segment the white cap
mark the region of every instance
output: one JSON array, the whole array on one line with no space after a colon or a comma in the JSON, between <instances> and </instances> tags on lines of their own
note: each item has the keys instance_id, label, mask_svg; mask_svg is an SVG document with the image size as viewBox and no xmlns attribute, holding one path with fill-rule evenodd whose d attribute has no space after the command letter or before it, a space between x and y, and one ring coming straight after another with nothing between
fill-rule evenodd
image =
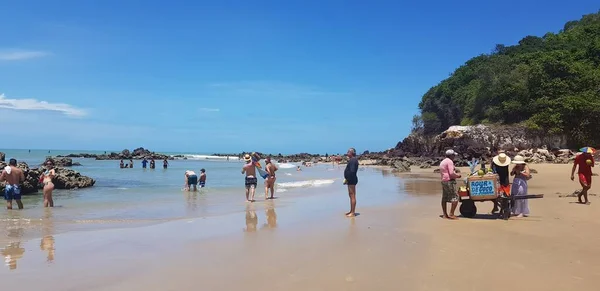
<instances>
[{"instance_id":1,"label":"white cap","mask_svg":"<svg viewBox=\"0 0 600 291\"><path fill-rule=\"evenodd\" d=\"M452 149L448 149L448 151L447 149L445 153L446 155L447 156L455 155L459 154L457 153Z\"/></svg>"}]
</instances>

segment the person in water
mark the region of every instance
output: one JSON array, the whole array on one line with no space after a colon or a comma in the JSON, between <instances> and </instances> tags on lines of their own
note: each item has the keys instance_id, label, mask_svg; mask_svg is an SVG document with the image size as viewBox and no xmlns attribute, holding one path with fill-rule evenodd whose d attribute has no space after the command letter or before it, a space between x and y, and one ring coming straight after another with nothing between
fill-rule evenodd
<instances>
[{"instance_id":1,"label":"person in water","mask_svg":"<svg viewBox=\"0 0 600 291\"><path fill-rule=\"evenodd\" d=\"M271 161L271 157L267 157L265 160L266 165L266 169L265 169L268 174L267 178L265 180L265 199L273 199L274 197L274 188L276 180L276 176L275 173L278 169ZM270 198L268 195L269 189L271 193Z\"/></svg>"},{"instance_id":2,"label":"person in water","mask_svg":"<svg viewBox=\"0 0 600 291\"><path fill-rule=\"evenodd\" d=\"M190 170L186 170L185 173L185 182L184 189L187 191L189 191L191 187L192 185L193 187L193 191L197 191L198 177L195 172Z\"/></svg>"},{"instance_id":3,"label":"person in water","mask_svg":"<svg viewBox=\"0 0 600 291\"><path fill-rule=\"evenodd\" d=\"M124 162L121 158L120 162L120 166L121 170L123 168L125 168Z\"/></svg>"},{"instance_id":4,"label":"person in water","mask_svg":"<svg viewBox=\"0 0 600 291\"><path fill-rule=\"evenodd\" d=\"M150 163L150 169L155 169L155 162L154 158L151 158Z\"/></svg>"},{"instance_id":5,"label":"person in water","mask_svg":"<svg viewBox=\"0 0 600 291\"><path fill-rule=\"evenodd\" d=\"M356 186L358 182L357 172L358 170L359 164L358 160L356 156L356 151L354 148L350 148L347 153L349 160L347 165L344 171L345 184L347 185L350 201L350 211L345 216L351 217L355 217L356 199Z\"/></svg>"},{"instance_id":6,"label":"person in water","mask_svg":"<svg viewBox=\"0 0 600 291\"><path fill-rule=\"evenodd\" d=\"M9 165L5 167L2 171L0 175L0 182L6 182L4 192L4 198L7 204L7 209L12 209L12 200L15 200L17 204L19 209L23 209L23 205L21 199L21 183L25 181L25 177L23 171L17 167L17 159L9 159Z\"/></svg>"},{"instance_id":7,"label":"person in water","mask_svg":"<svg viewBox=\"0 0 600 291\"><path fill-rule=\"evenodd\" d=\"M42 175L43 192L44 200L44 207L52 207L54 206L52 197L52 193L55 187L52 181L56 174L55 173L54 165L52 161L48 160L45 165L46 165L46 170Z\"/></svg>"},{"instance_id":8,"label":"person in water","mask_svg":"<svg viewBox=\"0 0 600 291\"><path fill-rule=\"evenodd\" d=\"M252 158L249 154L245 154L243 158L244 158L245 164L242 169L241 173L246 175L245 180L245 186L246 202L254 202L255 189L257 185L256 170L254 163L252 162Z\"/></svg>"},{"instance_id":9,"label":"person in water","mask_svg":"<svg viewBox=\"0 0 600 291\"><path fill-rule=\"evenodd\" d=\"M129 168L133 168L133 161L134 160L130 159Z\"/></svg>"},{"instance_id":10,"label":"person in water","mask_svg":"<svg viewBox=\"0 0 600 291\"><path fill-rule=\"evenodd\" d=\"M144 169L147 168L147 164L148 162L146 158L144 158L142 162L142 166Z\"/></svg>"},{"instance_id":11,"label":"person in water","mask_svg":"<svg viewBox=\"0 0 600 291\"><path fill-rule=\"evenodd\" d=\"M167 160L167 159L166 157L163 161L163 169L167 169L169 164Z\"/></svg>"},{"instance_id":12,"label":"person in water","mask_svg":"<svg viewBox=\"0 0 600 291\"><path fill-rule=\"evenodd\" d=\"M204 188L205 187L206 179L206 175L205 170L204 168L200 170L201 174L200 173L199 183L198 183L200 187L200 188Z\"/></svg>"}]
</instances>

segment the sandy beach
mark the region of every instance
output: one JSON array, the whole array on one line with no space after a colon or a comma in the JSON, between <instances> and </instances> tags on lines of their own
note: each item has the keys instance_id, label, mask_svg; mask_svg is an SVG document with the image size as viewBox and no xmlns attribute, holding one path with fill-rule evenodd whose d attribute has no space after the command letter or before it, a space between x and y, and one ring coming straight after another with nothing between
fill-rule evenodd
<instances>
[{"instance_id":1,"label":"sandy beach","mask_svg":"<svg viewBox=\"0 0 600 291\"><path fill-rule=\"evenodd\" d=\"M596 290L600 280L599 232L600 204L595 194L590 197L591 205L575 204L576 198L559 196L577 189L578 184L569 180L571 165L530 165L539 172L530 182L530 193L545 194L544 198L530 201L531 217L513 218L507 221L491 219L486 213L493 207L490 202L478 203L479 214L475 219L441 220L439 180L433 169L414 169L411 173L396 175L381 168L381 180L363 181L358 193L358 218L346 218L343 214L347 207L347 198L342 191L311 197L288 207L278 207L279 200L246 206L246 212L218 218L182 221L141 228L120 230L104 230L87 233L68 233L56 238L56 256L61 258L62 263L51 265L34 264L30 262L47 251L21 259L18 273L0 272L6 289L43 290L312 290L505 290ZM403 195L402 199L376 204L374 200L389 199L389 195ZM45 246L39 240L31 244L39 249ZM369 189L376 189L382 193L369 193ZM240 227L240 220L245 220L245 227Z\"/></svg>"}]
</instances>

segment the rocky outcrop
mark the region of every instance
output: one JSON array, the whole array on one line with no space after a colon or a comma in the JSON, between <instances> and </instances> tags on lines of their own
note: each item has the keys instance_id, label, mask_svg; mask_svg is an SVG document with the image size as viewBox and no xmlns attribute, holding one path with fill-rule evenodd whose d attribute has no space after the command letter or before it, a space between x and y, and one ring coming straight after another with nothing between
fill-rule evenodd
<instances>
[{"instance_id":1,"label":"rocky outcrop","mask_svg":"<svg viewBox=\"0 0 600 291\"><path fill-rule=\"evenodd\" d=\"M55 184L55 189L73 189L89 187L93 186L95 184L95 180L89 177L82 175L74 170L57 167L55 169L56 175L52 182ZM39 181L40 176L45 169L43 167L30 169L26 163L21 162L16 166L23 170L25 175L25 180L21 185L21 190L22 194L29 194L34 193L43 188ZM4 191L5 182L0 182L0 191ZM7 164L0 162L0 168L4 168Z\"/></svg>"},{"instance_id":2,"label":"rocky outcrop","mask_svg":"<svg viewBox=\"0 0 600 291\"><path fill-rule=\"evenodd\" d=\"M77 162L73 162L71 158L61 157L58 157L54 158L48 158L45 162L40 165L41 166L45 165L48 161L52 161L53 163L56 167L66 167L77 166L81 166L81 164Z\"/></svg>"},{"instance_id":3,"label":"rocky outcrop","mask_svg":"<svg viewBox=\"0 0 600 291\"><path fill-rule=\"evenodd\" d=\"M0 152L0 162L4 162L5 160L5 153L4 152Z\"/></svg>"},{"instance_id":4,"label":"rocky outcrop","mask_svg":"<svg viewBox=\"0 0 600 291\"><path fill-rule=\"evenodd\" d=\"M132 159L136 160L149 159L161 160L166 159L173 160L174 157L158 153L152 152L141 147L132 151L125 149L119 153L113 152L106 154L99 154L101 155L93 154L87 154L83 153L77 154L70 154L66 156L57 156L57 157L80 158L93 158L97 160L119 160L123 159L127 160Z\"/></svg>"}]
</instances>

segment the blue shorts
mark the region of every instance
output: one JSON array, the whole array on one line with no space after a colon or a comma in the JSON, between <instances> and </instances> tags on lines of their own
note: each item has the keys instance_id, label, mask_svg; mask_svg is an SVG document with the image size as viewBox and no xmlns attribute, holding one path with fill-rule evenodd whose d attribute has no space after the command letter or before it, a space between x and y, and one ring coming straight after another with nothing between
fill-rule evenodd
<instances>
[{"instance_id":1,"label":"blue shorts","mask_svg":"<svg viewBox=\"0 0 600 291\"><path fill-rule=\"evenodd\" d=\"M10 185L8 184L5 186L4 195L5 200L9 201L16 200L21 200L21 190L19 185Z\"/></svg>"},{"instance_id":2,"label":"blue shorts","mask_svg":"<svg viewBox=\"0 0 600 291\"><path fill-rule=\"evenodd\" d=\"M200 181L199 183L200 187L205 187L205 181Z\"/></svg>"},{"instance_id":3,"label":"blue shorts","mask_svg":"<svg viewBox=\"0 0 600 291\"><path fill-rule=\"evenodd\" d=\"M192 185L197 184L198 177L195 175L191 175L189 176L188 177L188 185Z\"/></svg>"}]
</instances>

